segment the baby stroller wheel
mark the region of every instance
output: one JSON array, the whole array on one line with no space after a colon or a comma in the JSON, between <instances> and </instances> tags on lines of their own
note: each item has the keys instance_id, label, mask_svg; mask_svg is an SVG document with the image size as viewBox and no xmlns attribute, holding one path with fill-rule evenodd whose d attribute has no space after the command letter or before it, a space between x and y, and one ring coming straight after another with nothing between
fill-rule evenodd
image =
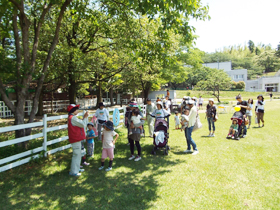
<instances>
[{"instance_id":1,"label":"baby stroller wheel","mask_svg":"<svg viewBox=\"0 0 280 210\"><path fill-rule=\"evenodd\" d=\"M166 150L168 149L164 150L164 155L168 155L168 150Z\"/></svg>"},{"instance_id":2,"label":"baby stroller wheel","mask_svg":"<svg viewBox=\"0 0 280 210\"><path fill-rule=\"evenodd\" d=\"M154 150L150 153L153 155L156 155L156 152Z\"/></svg>"},{"instance_id":3,"label":"baby stroller wheel","mask_svg":"<svg viewBox=\"0 0 280 210\"><path fill-rule=\"evenodd\" d=\"M167 150L171 150L171 147L169 146L167 146Z\"/></svg>"}]
</instances>

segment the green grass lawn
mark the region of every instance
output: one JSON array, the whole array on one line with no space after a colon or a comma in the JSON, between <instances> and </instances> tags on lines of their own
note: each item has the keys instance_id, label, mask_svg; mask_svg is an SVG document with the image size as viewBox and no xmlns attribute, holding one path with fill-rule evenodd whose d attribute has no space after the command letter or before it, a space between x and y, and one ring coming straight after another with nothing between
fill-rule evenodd
<instances>
[{"instance_id":1,"label":"green grass lawn","mask_svg":"<svg viewBox=\"0 0 280 210\"><path fill-rule=\"evenodd\" d=\"M279 110L280 100L271 102L266 101L265 128L256 128L254 123L248 131L248 136L240 141L226 140L226 136L230 125L230 118L233 113L219 115L219 119L216 124L216 138L210 138L204 137L209 134L204 114L199 114L203 124L203 128L195 132L193 136L200 153L195 156L185 154L181 152L187 148L183 132L174 129L174 120L171 116L170 141L171 151L169 156L164 156L162 150L155 156L150 155L152 147L152 139L146 138L141 140L143 152L143 157L141 161L137 162L127 160L130 154L124 129L119 130L123 133L116 145L115 158L113 164L113 170L109 172L99 171L101 152L101 142L96 143L94 159L88 160L91 164L80 178L69 177L68 173L71 159L71 150L59 153L44 160L24 165L0 174L0 209L118 209L122 210L147 209L256 209L280 209L280 141L279 122L280 114ZM108 165L108 159L105 164Z\"/></svg>"}]
</instances>

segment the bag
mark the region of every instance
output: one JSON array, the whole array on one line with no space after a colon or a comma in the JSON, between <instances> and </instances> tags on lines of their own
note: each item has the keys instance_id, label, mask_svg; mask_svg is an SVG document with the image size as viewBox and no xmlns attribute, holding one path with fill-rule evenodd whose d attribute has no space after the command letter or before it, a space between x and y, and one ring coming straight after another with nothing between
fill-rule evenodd
<instances>
[{"instance_id":1,"label":"bag","mask_svg":"<svg viewBox=\"0 0 280 210\"><path fill-rule=\"evenodd\" d=\"M216 113L214 120L215 123L218 119L218 117Z\"/></svg>"},{"instance_id":2,"label":"bag","mask_svg":"<svg viewBox=\"0 0 280 210\"><path fill-rule=\"evenodd\" d=\"M194 125L193 132L201 128L202 128L202 124L200 120L199 116L197 116L196 121Z\"/></svg>"},{"instance_id":3,"label":"bag","mask_svg":"<svg viewBox=\"0 0 280 210\"><path fill-rule=\"evenodd\" d=\"M256 115L255 118L255 124L258 124L258 119Z\"/></svg>"},{"instance_id":4,"label":"bag","mask_svg":"<svg viewBox=\"0 0 280 210\"><path fill-rule=\"evenodd\" d=\"M245 125L248 125L249 123L249 119L247 118L245 118Z\"/></svg>"}]
</instances>

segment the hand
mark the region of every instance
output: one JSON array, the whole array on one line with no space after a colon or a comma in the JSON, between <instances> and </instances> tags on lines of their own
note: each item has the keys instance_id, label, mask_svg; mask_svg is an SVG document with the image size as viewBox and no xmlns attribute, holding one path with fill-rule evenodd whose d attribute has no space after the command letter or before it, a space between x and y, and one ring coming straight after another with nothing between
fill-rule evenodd
<instances>
[{"instance_id":1,"label":"hand","mask_svg":"<svg viewBox=\"0 0 280 210\"><path fill-rule=\"evenodd\" d=\"M84 118L87 118L89 115L88 111L84 114Z\"/></svg>"},{"instance_id":2,"label":"hand","mask_svg":"<svg viewBox=\"0 0 280 210\"><path fill-rule=\"evenodd\" d=\"M116 142L116 141L114 139L113 144L114 146Z\"/></svg>"}]
</instances>

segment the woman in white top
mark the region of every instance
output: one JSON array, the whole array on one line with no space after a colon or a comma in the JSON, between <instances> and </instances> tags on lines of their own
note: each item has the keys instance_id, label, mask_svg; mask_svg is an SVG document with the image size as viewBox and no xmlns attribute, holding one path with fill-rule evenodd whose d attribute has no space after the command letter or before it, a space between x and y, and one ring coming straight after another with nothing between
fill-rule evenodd
<instances>
[{"instance_id":1,"label":"woman in white top","mask_svg":"<svg viewBox=\"0 0 280 210\"><path fill-rule=\"evenodd\" d=\"M107 109L105 107L103 103L99 103L99 107L96 112L95 115L97 117L98 121L98 138L101 142L101 129L103 124L108 120L109 120L109 113Z\"/></svg>"},{"instance_id":2,"label":"woman in white top","mask_svg":"<svg viewBox=\"0 0 280 210\"><path fill-rule=\"evenodd\" d=\"M252 115L253 104L253 100L251 97L248 101L248 107L249 107L246 111L246 116L248 117L249 121L248 130L250 128Z\"/></svg>"},{"instance_id":3,"label":"woman in white top","mask_svg":"<svg viewBox=\"0 0 280 210\"><path fill-rule=\"evenodd\" d=\"M258 101L256 103L255 108L255 112L258 120L258 124L260 128L260 121L262 121L262 127L264 127L264 118L263 120L264 114L264 107L265 103L264 99L262 95L260 95L257 97Z\"/></svg>"}]
</instances>

